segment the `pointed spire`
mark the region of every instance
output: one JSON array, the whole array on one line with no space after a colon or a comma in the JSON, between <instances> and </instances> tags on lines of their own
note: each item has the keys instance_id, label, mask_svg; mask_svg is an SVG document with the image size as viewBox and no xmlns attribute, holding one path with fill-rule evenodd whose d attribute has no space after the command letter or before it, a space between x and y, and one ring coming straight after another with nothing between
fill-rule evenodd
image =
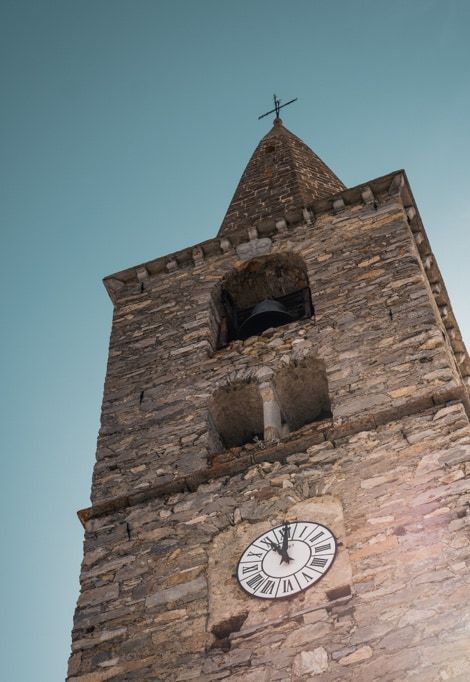
<instances>
[{"instance_id":1,"label":"pointed spire","mask_svg":"<svg viewBox=\"0 0 470 682\"><path fill-rule=\"evenodd\" d=\"M316 199L327 197L345 189L344 185L337 177L311 149L284 126L280 118L276 118L271 129L258 145L246 167L225 216L218 234L222 236L243 225L255 225L260 221L267 218L282 218L287 210L303 208Z\"/></svg>"}]
</instances>

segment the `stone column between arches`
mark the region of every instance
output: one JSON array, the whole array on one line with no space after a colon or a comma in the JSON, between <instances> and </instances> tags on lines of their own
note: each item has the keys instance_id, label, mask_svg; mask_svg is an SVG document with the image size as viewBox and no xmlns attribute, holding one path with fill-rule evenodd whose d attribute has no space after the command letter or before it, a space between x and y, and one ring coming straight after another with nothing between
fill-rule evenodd
<instances>
[{"instance_id":1,"label":"stone column between arches","mask_svg":"<svg viewBox=\"0 0 470 682\"><path fill-rule=\"evenodd\" d=\"M263 405L264 437L264 441L275 441L281 439L283 429L281 409L277 398L274 386L271 380L267 380L262 382L259 387L261 397Z\"/></svg>"}]
</instances>

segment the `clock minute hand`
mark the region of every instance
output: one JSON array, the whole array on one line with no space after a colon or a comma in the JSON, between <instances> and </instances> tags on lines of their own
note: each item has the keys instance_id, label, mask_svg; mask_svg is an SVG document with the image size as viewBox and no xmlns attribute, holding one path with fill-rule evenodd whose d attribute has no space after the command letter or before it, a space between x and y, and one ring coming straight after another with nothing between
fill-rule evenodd
<instances>
[{"instance_id":1,"label":"clock minute hand","mask_svg":"<svg viewBox=\"0 0 470 682\"><path fill-rule=\"evenodd\" d=\"M287 522L284 526L283 539L281 551L282 558L281 563L285 562L288 563L293 559L288 555L288 546L289 532L288 525Z\"/></svg>"}]
</instances>

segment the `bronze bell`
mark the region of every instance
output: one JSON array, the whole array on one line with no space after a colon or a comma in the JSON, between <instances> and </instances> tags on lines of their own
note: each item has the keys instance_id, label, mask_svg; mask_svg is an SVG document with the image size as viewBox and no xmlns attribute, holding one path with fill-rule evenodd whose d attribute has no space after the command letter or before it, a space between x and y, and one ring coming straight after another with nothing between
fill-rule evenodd
<instances>
[{"instance_id":1,"label":"bronze bell","mask_svg":"<svg viewBox=\"0 0 470 682\"><path fill-rule=\"evenodd\" d=\"M285 306L280 302L270 299L265 299L256 305L250 315L242 324L239 331L239 338L244 339L254 335L258 335L267 329L273 327L277 327L290 322L294 319Z\"/></svg>"}]
</instances>

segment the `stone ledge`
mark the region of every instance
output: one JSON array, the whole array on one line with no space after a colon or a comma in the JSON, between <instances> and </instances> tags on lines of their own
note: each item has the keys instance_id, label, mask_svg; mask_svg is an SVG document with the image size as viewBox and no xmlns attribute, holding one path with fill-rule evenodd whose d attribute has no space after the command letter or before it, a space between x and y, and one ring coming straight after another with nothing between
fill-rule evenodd
<instances>
[{"instance_id":1,"label":"stone ledge","mask_svg":"<svg viewBox=\"0 0 470 682\"><path fill-rule=\"evenodd\" d=\"M353 594L331 600L317 605L304 608L289 614L244 628L243 627L238 631L234 632L229 635L230 640L244 639L251 636L255 633L271 627L275 627L282 624L288 620L295 620L302 616L316 612L330 612L336 606L347 604L353 599Z\"/></svg>"},{"instance_id":2,"label":"stone ledge","mask_svg":"<svg viewBox=\"0 0 470 682\"><path fill-rule=\"evenodd\" d=\"M406 206L414 203L409 184L404 170L397 170L375 179L344 190L330 197L316 200L297 212L289 215L289 219L282 221L278 219L264 220L257 227L257 235L262 239L279 233L279 222L285 223L286 229L305 224L306 227L312 227L314 223L311 218L334 211L334 207L337 202L342 201L342 211L359 204L367 205L371 203L363 197L373 192L373 196L385 195L389 197L401 195ZM138 284L144 271L147 277L157 274L170 272L179 268L188 266L195 267L194 252L201 254L205 257L218 256L233 250L240 244L250 240L250 228L245 225L231 232L229 237L215 237L173 253L168 254L105 277L103 282L113 303L115 293L126 284ZM198 256L199 263L202 256Z\"/></svg>"},{"instance_id":3,"label":"stone ledge","mask_svg":"<svg viewBox=\"0 0 470 682\"><path fill-rule=\"evenodd\" d=\"M236 458L204 467L187 476L180 476L171 481L157 485L139 492L103 500L90 507L78 511L77 514L83 526L91 519L143 503L155 498L187 490L194 491L200 485L212 479L239 474L255 464L267 461L285 461L289 455L317 444L328 441L333 442L360 432L373 430L380 426L401 418L428 411L432 413L452 402L461 402L468 415L470 411L467 392L463 386L459 386L432 394L427 397L408 401L404 404L338 424L333 423L331 429L295 439L285 443L281 442L272 446L242 454Z\"/></svg>"}]
</instances>

